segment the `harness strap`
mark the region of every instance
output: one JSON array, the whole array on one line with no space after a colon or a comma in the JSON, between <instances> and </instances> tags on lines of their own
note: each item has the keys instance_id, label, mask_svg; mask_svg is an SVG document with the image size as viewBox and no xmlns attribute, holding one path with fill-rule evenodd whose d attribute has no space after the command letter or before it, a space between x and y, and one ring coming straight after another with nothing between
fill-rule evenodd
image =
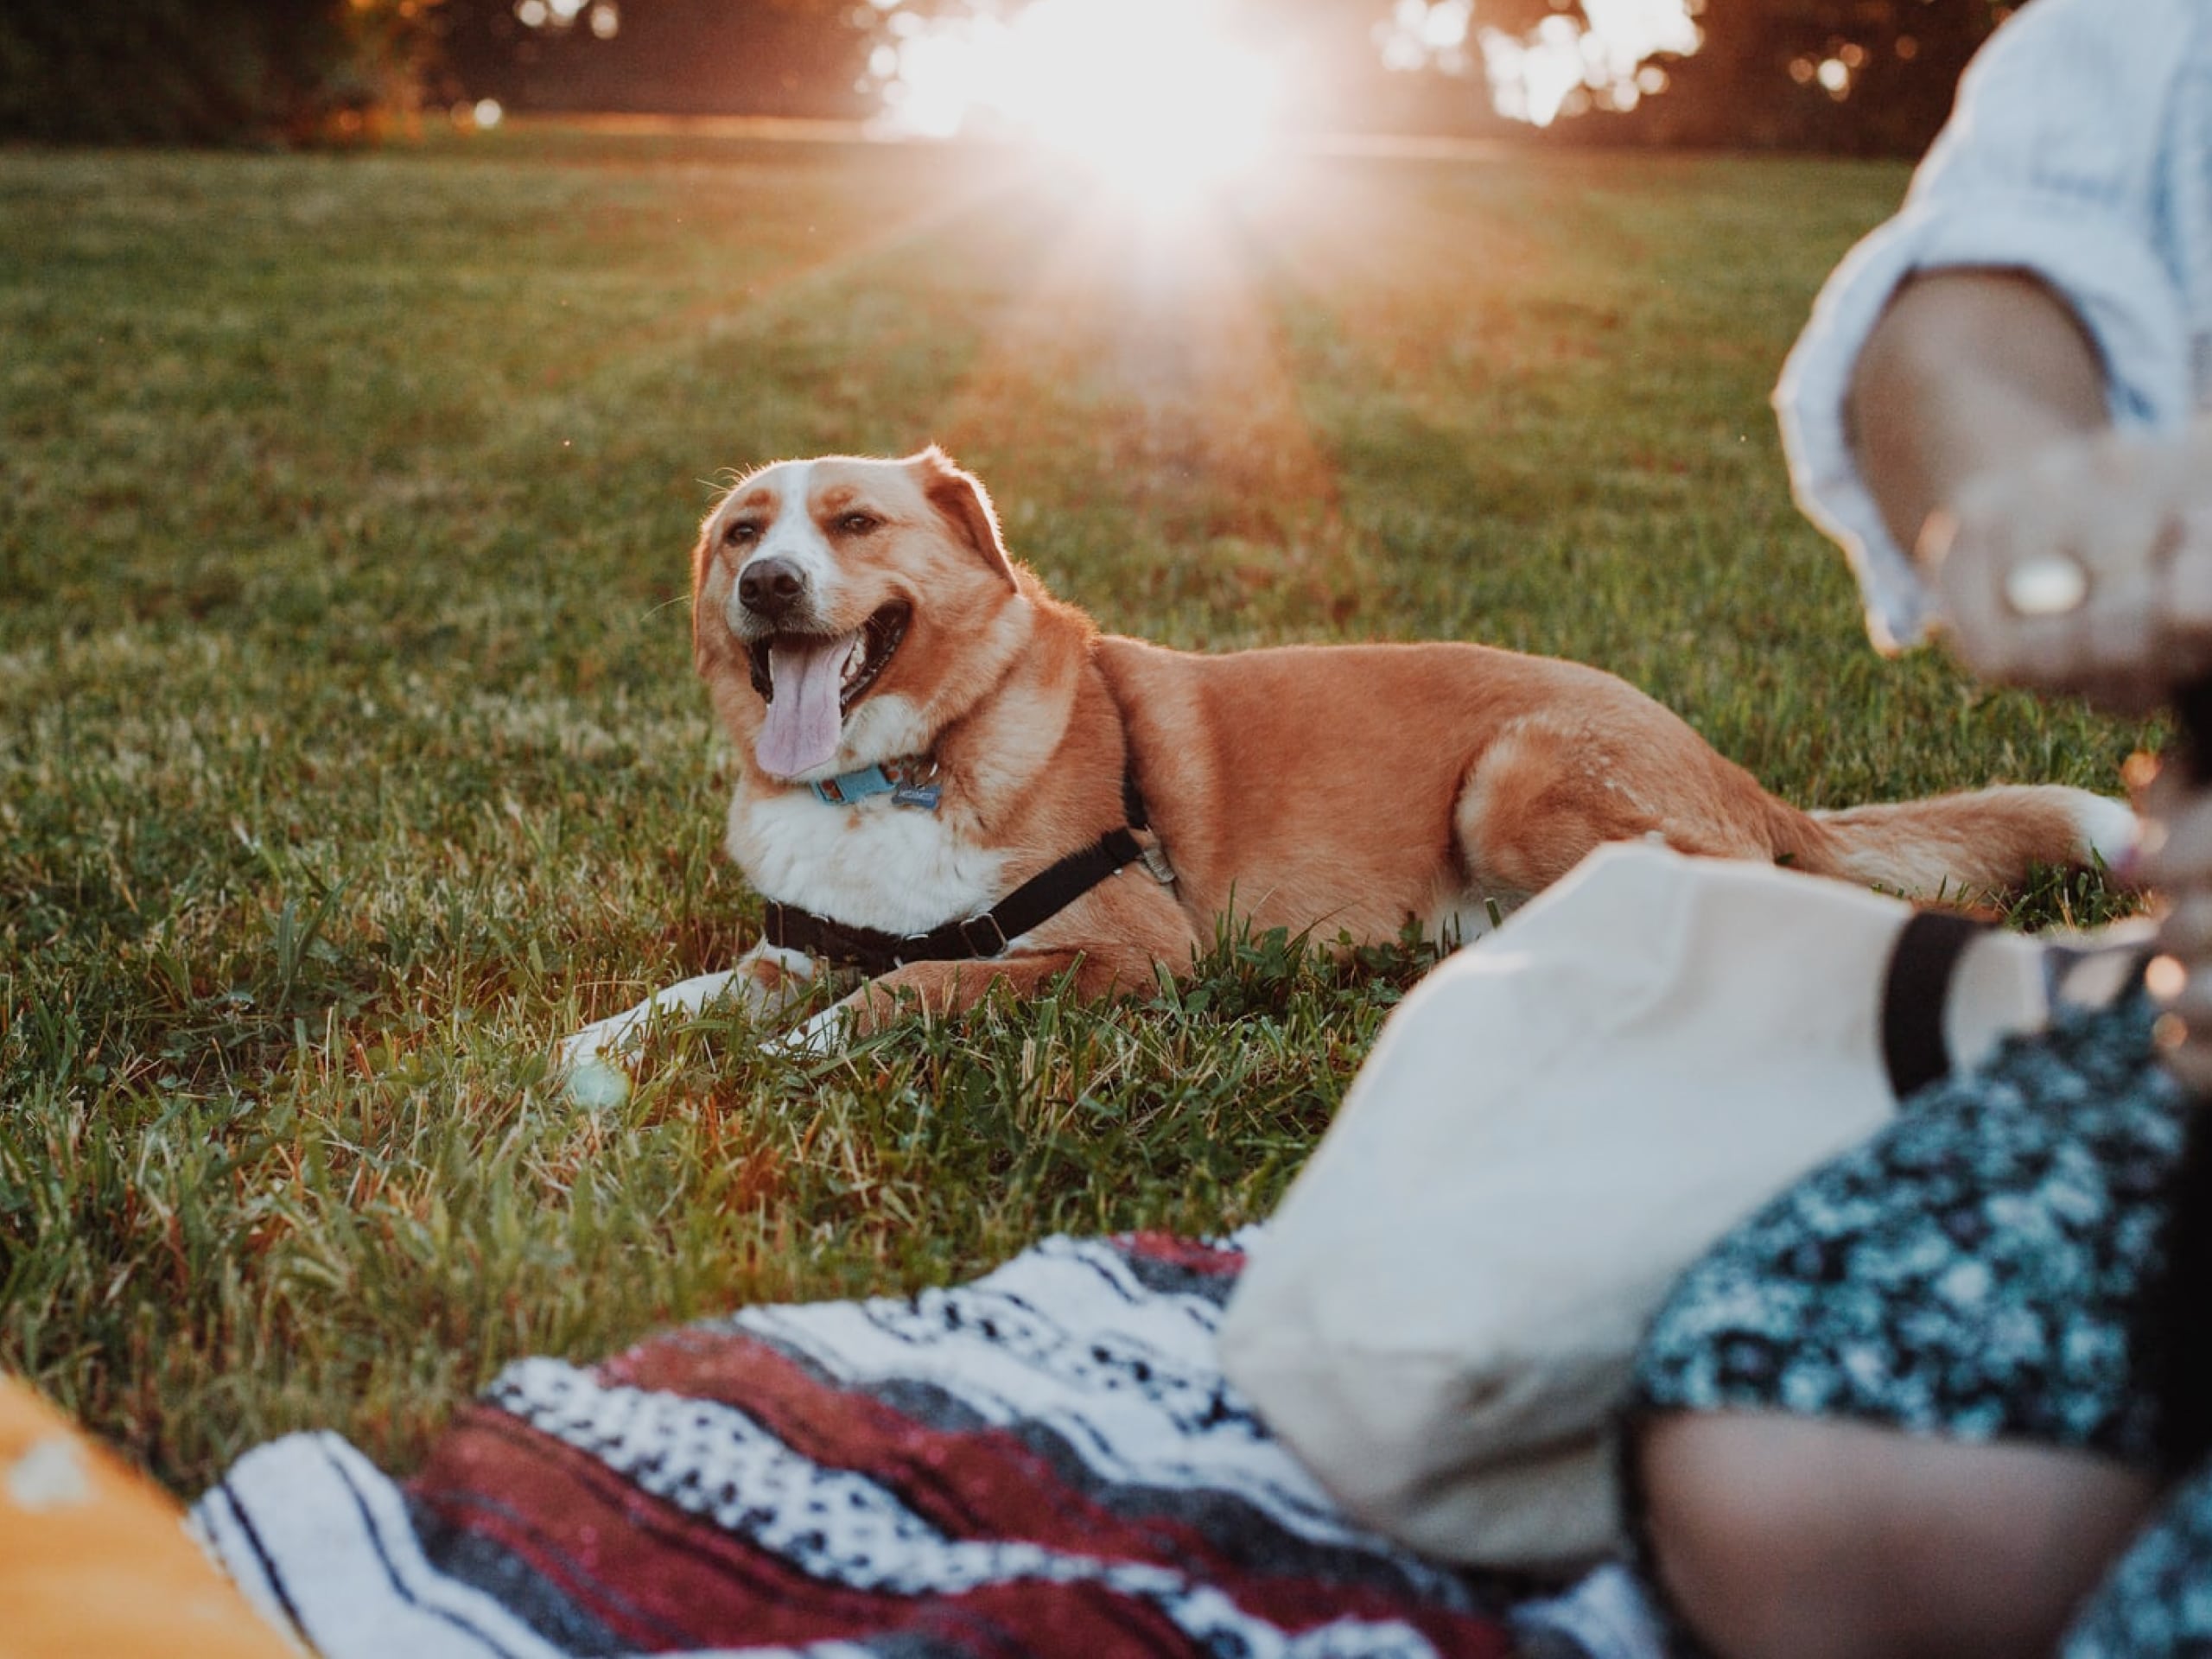
<instances>
[{"instance_id":1,"label":"harness strap","mask_svg":"<svg viewBox=\"0 0 2212 1659\"><path fill-rule=\"evenodd\" d=\"M1122 782L1122 794L1126 824L1131 829L1141 831L1151 829L1148 812L1135 776L1134 753L1127 752Z\"/></svg>"},{"instance_id":2,"label":"harness strap","mask_svg":"<svg viewBox=\"0 0 2212 1659\"><path fill-rule=\"evenodd\" d=\"M1116 827L1090 846L1059 860L1018 887L987 912L920 933L903 936L847 924L770 900L765 908L764 937L770 945L804 952L876 975L913 962L976 960L1001 956L1013 939L1044 923L1144 854L1128 827Z\"/></svg>"}]
</instances>

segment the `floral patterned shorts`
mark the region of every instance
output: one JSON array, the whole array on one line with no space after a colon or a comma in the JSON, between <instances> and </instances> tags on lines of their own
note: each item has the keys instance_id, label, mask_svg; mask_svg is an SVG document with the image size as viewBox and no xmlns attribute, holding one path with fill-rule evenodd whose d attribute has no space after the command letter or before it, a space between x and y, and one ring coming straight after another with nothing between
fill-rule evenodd
<instances>
[{"instance_id":1,"label":"floral patterned shorts","mask_svg":"<svg viewBox=\"0 0 2212 1659\"><path fill-rule=\"evenodd\" d=\"M1816 1171L1731 1234L1680 1282L1650 1329L1637 1363L1634 1411L1775 1409L1881 1423L1969 1440L2024 1438L2149 1465L2155 1461L2156 1414L2133 1338L2134 1305L2158 1258L2164 1184L2183 1141L2185 1096L2153 1062L2148 1001L2138 992L2107 1008L2069 1015L2044 1037L2011 1041L1980 1070L1922 1090L1882 1134ZM2199 1471L2118 1566L2069 1639L2064 1659L2212 1653L2212 1473Z\"/></svg>"}]
</instances>

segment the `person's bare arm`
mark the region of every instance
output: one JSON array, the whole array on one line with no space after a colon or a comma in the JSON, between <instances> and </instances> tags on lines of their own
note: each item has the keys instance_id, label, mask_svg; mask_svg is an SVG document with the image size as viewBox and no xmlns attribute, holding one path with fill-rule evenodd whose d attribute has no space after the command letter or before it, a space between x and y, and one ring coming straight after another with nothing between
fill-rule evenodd
<instances>
[{"instance_id":1,"label":"person's bare arm","mask_svg":"<svg viewBox=\"0 0 2212 1659\"><path fill-rule=\"evenodd\" d=\"M2142 713L2166 701L2175 685L2212 670L2212 427L2176 437L2118 433L2110 427L2102 362L2074 312L2056 294L2026 273L1990 267L1925 274L1899 289L1862 352L1849 400L1854 454L1870 491L1900 544L1913 550L1930 583L1942 627L1964 664L1986 678L2085 694L2110 707ZM2087 588L2078 606L2056 613L2023 615L2007 597L2006 580L2018 568L2057 562L2079 568Z\"/></svg>"},{"instance_id":2,"label":"person's bare arm","mask_svg":"<svg viewBox=\"0 0 2212 1659\"><path fill-rule=\"evenodd\" d=\"M1872 333L1859 357L1849 398L1849 419L1860 472L1898 545L1918 556L1924 525L1972 478L2066 439L2102 429L2107 423L2104 377L2095 350L2069 307L2039 280L2017 270L1969 268L1927 273L1902 285Z\"/></svg>"},{"instance_id":3,"label":"person's bare arm","mask_svg":"<svg viewBox=\"0 0 2212 1659\"><path fill-rule=\"evenodd\" d=\"M2168 700L2181 683L2212 671L2212 425L2201 424L2179 438L2116 434L2109 428L2101 363L2072 311L2052 291L2021 272L1970 269L1922 277L1900 289L1862 351L1850 397L1853 445L1861 474L1898 543L1911 550L1936 590L1943 626L1962 661L1986 677L2087 693L2113 706L2141 710ZM2157 984L2177 1019L2163 1033L2171 1065L2193 1087L2212 1090L2212 795L2193 779L2162 778L2144 804L2151 822L2135 874L2158 886L2168 900L2159 943L2185 970ZM2054 616L2023 616L2005 600L2005 578L2017 564L2055 556L2080 565L2089 584L2079 607Z\"/></svg>"}]
</instances>

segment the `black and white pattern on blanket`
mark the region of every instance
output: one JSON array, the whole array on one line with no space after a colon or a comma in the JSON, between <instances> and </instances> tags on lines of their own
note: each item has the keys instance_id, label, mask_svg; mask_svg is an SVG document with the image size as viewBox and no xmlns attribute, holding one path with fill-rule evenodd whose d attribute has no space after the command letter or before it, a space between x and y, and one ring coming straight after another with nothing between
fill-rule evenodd
<instances>
[{"instance_id":1,"label":"black and white pattern on blanket","mask_svg":"<svg viewBox=\"0 0 2212 1659\"><path fill-rule=\"evenodd\" d=\"M1567 1659L1626 1659L1650 1654L1634 1587L1613 1573L1567 1596L1529 1601L1528 1586L1426 1560L1369 1531L1341 1512L1220 1376L1214 1332L1243 1258L1236 1247L1144 1236L1109 1240L1048 1240L973 1284L903 1298L752 1309L671 1332L594 1368L543 1357L514 1363L454 1423L403 1489L333 1436L296 1436L249 1453L194 1511L201 1533L256 1599L281 1611L329 1659L466 1659L702 1650L772 1655L1237 1655L1242 1659L1505 1659L1517 1649Z\"/></svg>"}]
</instances>

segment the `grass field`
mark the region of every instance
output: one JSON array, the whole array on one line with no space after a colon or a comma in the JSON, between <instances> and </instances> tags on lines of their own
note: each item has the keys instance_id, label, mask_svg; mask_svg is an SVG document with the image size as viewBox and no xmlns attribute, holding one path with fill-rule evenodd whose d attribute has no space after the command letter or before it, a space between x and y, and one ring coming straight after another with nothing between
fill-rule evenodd
<instances>
[{"instance_id":1,"label":"grass field","mask_svg":"<svg viewBox=\"0 0 2212 1659\"><path fill-rule=\"evenodd\" d=\"M747 1300L903 1288L967 1274L1051 1230L1219 1229L1263 1215L1324 1125L1418 954L1341 966L1280 938L1228 938L1189 988L1140 1008L993 1005L956 1024L904 1027L831 1061L766 1056L728 1019L660 1044L625 1106L588 1114L547 1088L551 1040L741 948L758 909L716 849L728 764L689 668L684 551L721 468L822 449L899 452L938 438L993 485L1017 552L1113 628L1207 649L1294 639L1460 637L1584 658L1624 674L1792 798L1825 805L2015 777L2112 787L2140 730L1971 688L1932 658L1885 664L1866 648L1841 563L1789 507L1765 395L1822 273L1901 194L1901 169L1855 164L1577 156L1311 162L1166 231L1001 157L545 132L356 158L0 154L0 1357L186 1492L254 1440L328 1425L403 1468L453 1402L519 1352L603 1353L658 1325ZM2110 906L2094 884L2039 895L2033 917Z\"/></svg>"}]
</instances>

